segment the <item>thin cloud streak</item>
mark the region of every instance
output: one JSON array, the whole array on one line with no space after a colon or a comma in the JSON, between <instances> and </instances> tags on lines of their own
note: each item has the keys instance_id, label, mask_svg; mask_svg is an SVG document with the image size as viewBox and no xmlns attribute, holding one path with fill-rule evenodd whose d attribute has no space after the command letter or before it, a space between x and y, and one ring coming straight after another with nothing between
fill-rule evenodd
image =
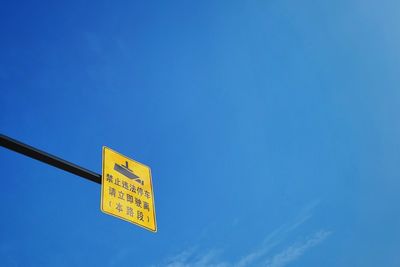
<instances>
[{"instance_id":1,"label":"thin cloud streak","mask_svg":"<svg viewBox=\"0 0 400 267\"><path fill-rule=\"evenodd\" d=\"M222 262L218 262L217 257L218 259L218 252L214 250L210 251L204 255L200 256L195 255L195 251L193 249L189 249L172 258L163 266L168 267L205 267L203 266L212 267L230 267L229 263Z\"/></svg>"},{"instance_id":2,"label":"thin cloud streak","mask_svg":"<svg viewBox=\"0 0 400 267\"><path fill-rule=\"evenodd\" d=\"M306 251L324 241L332 232L326 231L320 231L315 233L312 237L302 243L298 244L294 244L290 246L281 252L277 254L270 259L265 262L266 263L265 267L283 267L302 256Z\"/></svg>"},{"instance_id":3,"label":"thin cloud streak","mask_svg":"<svg viewBox=\"0 0 400 267\"><path fill-rule=\"evenodd\" d=\"M260 248L246 255L241 258L238 263L237 263L232 266L239 267L244 267L249 266L253 264L266 255L272 249L277 246L287 238L288 234L296 229L308 221L312 216L312 212L321 201L317 200L310 203L302 208L299 214L292 222L283 224L278 228L271 233L264 239L263 244Z\"/></svg>"},{"instance_id":4,"label":"thin cloud streak","mask_svg":"<svg viewBox=\"0 0 400 267\"><path fill-rule=\"evenodd\" d=\"M275 267L284 267L302 256L305 252L321 243L331 235L330 231L321 230L314 233L312 236L301 242L296 242L282 250L281 252L274 254L270 251L274 250L286 240L292 232L305 223L312 217L312 212L320 201L314 201L303 208L300 213L292 222L283 224L267 236L260 247L241 257L237 262L231 263L220 259L220 251L212 250L202 254L196 252L196 249L188 249L169 259L162 264L155 266L176 267L198 267L202 266L213 267L243 267L252 266Z\"/></svg>"}]
</instances>

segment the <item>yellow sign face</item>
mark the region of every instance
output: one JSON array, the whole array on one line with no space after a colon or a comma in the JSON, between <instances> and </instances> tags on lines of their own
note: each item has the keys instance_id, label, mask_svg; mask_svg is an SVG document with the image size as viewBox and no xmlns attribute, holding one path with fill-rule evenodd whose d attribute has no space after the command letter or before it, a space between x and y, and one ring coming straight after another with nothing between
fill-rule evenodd
<instances>
[{"instance_id":1,"label":"yellow sign face","mask_svg":"<svg viewBox=\"0 0 400 267\"><path fill-rule=\"evenodd\" d=\"M103 163L102 178L101 201L101 210L105 213L138 225L153 232L157 231L155 211L153 189L152 185L151 172L149 167L133 160L114 151L107 147L103 147Z\"/></svg>"}]
</instances>

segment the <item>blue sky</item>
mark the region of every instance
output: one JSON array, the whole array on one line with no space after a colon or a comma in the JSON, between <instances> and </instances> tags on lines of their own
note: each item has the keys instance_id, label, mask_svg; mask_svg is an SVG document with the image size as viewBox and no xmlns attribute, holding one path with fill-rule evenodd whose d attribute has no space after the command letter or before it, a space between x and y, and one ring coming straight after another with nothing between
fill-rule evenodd
<instances>
[{"instance_id":1,"label":"blue sky","mask_svg":"<svg viewBox=\"0 0 400 267\"><path fill-rule=\"evenodd\" d=\"M97 172L101 172L101 147L105 145L152 167L158 226L156 234L102 213L100 209L100 185L91 182L4 149L0 149L0 168L2 172L2 188L0 196L0 258L3 266L149 266L171 267L202 266L236 267L257 266L277 267L292 266L399 266L400 178L399 68L400 26L398 1L343 0L333 1L147 1L72 1L58 2L9 1L0 7L0 130L5 134Z\"/></svg>"}]
</instances>

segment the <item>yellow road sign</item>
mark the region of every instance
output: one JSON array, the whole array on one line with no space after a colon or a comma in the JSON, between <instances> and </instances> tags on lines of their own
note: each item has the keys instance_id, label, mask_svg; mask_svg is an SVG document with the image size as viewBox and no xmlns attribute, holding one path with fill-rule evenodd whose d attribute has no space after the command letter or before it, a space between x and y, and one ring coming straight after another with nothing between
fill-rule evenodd
<instances>
[{"instance_id":1,"label":"yellow road sign","mask_svg":"<svg viewBox=\"0 0 400 267\"><path fill-rule=\"evenodd\" d=\"M105 146L103 148L103 160L101 198L101 210L105 213L138 225L153 232L157 232L154 198L151 175L151 171L149 167L125 156Z\"/></svg>"}]
</instances>

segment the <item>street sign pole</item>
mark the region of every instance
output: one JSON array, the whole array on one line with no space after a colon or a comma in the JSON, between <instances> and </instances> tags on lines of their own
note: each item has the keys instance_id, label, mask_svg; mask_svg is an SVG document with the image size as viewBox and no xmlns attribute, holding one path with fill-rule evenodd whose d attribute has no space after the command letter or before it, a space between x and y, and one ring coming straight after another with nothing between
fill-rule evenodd
<instances>
[{"instance_id":1,"label":"street sign pole","mask_svg":"<svg viewBox=\"0 0 400 267\"><path fill-rule=\"evenodd\" d=\"M16 140L2 134L0 134L0 146L1 146L16 152L32 158L68 172L72 173L81 177L99 184L101 184L102 178L100 174L96 173L77 165L45 152Z\"/></svg>"},{"instance_id":2,"label":"street sign pole","mask_svg":"<svg viewBox=\"0 0 400 267\"><path fill-rule=\"evenodd\" d=\"M157 232L157 228L155 208L154 193L150 167L125 156L107 147L103 146L102 167L102 174L96 173L43 151L2 134L0 134L0 146L32 158L81 177L99 184L101 184L101 210L105 213L137 225L153 232Z\"/></svg>"}]
</instances>

